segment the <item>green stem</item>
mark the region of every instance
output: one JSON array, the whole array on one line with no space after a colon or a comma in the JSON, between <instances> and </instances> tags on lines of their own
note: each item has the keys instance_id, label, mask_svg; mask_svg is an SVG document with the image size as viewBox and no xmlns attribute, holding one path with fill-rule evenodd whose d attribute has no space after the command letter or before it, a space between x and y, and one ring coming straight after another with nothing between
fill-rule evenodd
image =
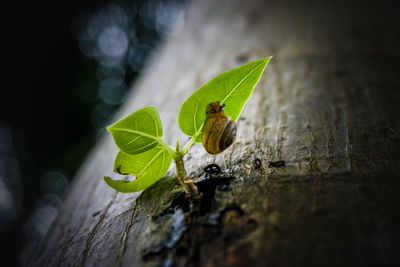
<instances>
[{"instance_id":1,"label":"green stem","mask_svg":"<svg viewBox=\"0 0 400 267\"><path fill-rule=\"evenodd\" d=\"M183 186L188 197L193 201L199 202L200 198L200 196L198 192L198 189L191 179L188 178L186 172L184 165L183 159L183 155L181 152L177 152L177 156L175 159L176 168L177 172L178 179Z\"/></svg>"},{"instance_id":2,"label":"green stem","mask_svg":"<svg viewBox=\"0 0 400 267\"><path fill-rule=\"evenodd\" d=\"M165 149L174 159L177 157L177 154L174 149L170 146L161 138L159 138L158 141Z\"/></svg>"},{"instance_id":3,"label":"green stem","mask_svg":"<svg viewBox=\"0 0 400 267\"><path fill-rule=\"evenodd\" d=\"M183 157L187 152L190 147L195 141L199 133L197 135L193 136L189 142L185 145L182 151L180 149L179 140L177 140L176 150L169 146L162 138L158 139L159 142L165 149L174 159L176 166L177 173L178 179L181 184L184 188L187 195L193 202L200 202L200 196L198 192L198 188L194 184L192 180L187 177L186 171L184 166Z\"/></svg>"},{"instance_id":4,"label":"green stem","mask_svg":"<svg viewBox=\"0 0 400 267\"><path fill-rule=\"evenodd\" d=\"M200 134L204 125L204 123L203 123L189 141L190 142L186 143L182 151L182 154L185 155L190 147L195 143L195 141Z\"/></svg>"},{"instance_id":5,"label":"green stem","mask_svg":"<svg viewBox=\"0 0 400 267\"><path fill-rule=\"evenodd\" d=\"M184 155L185 155L190 147L194 144L197 137L198 136L194 136L188 141L190 142L186 143L181 152L183 156Z\"/></svg>"}]
</instances>

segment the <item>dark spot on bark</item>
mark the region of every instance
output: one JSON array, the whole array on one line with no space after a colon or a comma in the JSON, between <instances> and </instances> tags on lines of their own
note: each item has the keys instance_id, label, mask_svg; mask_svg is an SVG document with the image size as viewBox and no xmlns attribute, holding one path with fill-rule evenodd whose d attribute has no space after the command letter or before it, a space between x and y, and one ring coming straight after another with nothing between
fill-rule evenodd
<instances>
[{"instance_id":1,"label":"dark spot on bark","mask_svg":"<svg viewBox=\"0 0 400 267\"><path fill-rule=\"evenodd\" d=\"M283 160L277 160L279 161L275 161L269 162L269 167L280 167L285 166L285 161Z\"/></svg>"},{"instance_id":2,"label":"dark spot on bark","mask_svg":"<svg viewBox=\"0 0 400 267\"><path fill-rule=\"evenodd\" d=\"M93 213L92 216L95 217L101 213L101 211L97 211Z\"/></svg>"},{"instance_id":3,"label":"dark spot on bark","mask_svg":"<svg viewBox=\"0 0 400 267\"><path fill-rule=\"evenodd\" d=\"M254 169L258 169L261 168L262 164L261 160L259 158L255 158L257 159L254 159L253 163L253 167Z\"/></svg>"}]
</instances>

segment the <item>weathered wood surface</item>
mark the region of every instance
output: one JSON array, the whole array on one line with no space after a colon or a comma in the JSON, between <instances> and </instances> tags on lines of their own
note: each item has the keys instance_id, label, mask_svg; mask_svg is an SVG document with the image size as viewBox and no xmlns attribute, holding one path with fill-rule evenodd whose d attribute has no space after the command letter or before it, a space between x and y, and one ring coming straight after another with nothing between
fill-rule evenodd
<instances>
[{"instance_id":1,"label":"weathered wood surface","mask_svg":"<svg viewBox=\"0 0 400 267\"><path fill-rule=\"evenodd\" d=\"M387 3L381 2L375 6L349 1L328 3L316 1L249 1L208 1L194 1L188 11L186 24L182 33L164 43L136 86L118 118L148 104L154 104L159 108L168 142L174 145L178 131L177 116L180 106L192 91L220 72L258 58L275 55L238 121L238 138L232 147L217 156L207 155L200 144L195 145L186 159L187 172L196 180L203 175L203 168L210 163L216 163L236 177L229 185L217 187L210 208L198 217L183 214L184 208L159 216L181 192L178 184L171 178L165 178L144 193L124 194L115 192L104 183L102 176L118 177L111 170L117 149L109 135L105 136L94 150L75 178L74 184L55 222L31 261L31 266L153 266L173 264L183 266L268 266L313 265L317 266L368 265L387 265L399 262L400 166L400 124L398 63L400 56L397 16ZM269 161L285 160L285 167L269 167ZM254 169L255 158L261 159L262 168ZM172 177L175 173L171 168L167 175Z\"/></svg>"}]
</instances>

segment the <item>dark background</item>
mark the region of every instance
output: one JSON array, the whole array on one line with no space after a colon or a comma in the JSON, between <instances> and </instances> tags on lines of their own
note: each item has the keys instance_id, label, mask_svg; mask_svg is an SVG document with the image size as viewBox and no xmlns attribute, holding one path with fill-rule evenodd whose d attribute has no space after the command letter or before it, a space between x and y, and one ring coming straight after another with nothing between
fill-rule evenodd
<instances>
[{"instance_id":1,"label":"dark background","mask_svg":"<svg viewBox=\"0 0 400 267\"><path fill-rule=\"evenodd\" d=\"M36 246L51 224L75 173L98 138L102 135L114 112L124 100L125 95L159 40L174 33L168 31L170 22L183 16L183 1L138 1L130 0L118 1L90 0L86 1L8 1L1 9L1 54L0 129L0 249L5 266L22 265L27 263Z\"/></svg>"}]
</instances>

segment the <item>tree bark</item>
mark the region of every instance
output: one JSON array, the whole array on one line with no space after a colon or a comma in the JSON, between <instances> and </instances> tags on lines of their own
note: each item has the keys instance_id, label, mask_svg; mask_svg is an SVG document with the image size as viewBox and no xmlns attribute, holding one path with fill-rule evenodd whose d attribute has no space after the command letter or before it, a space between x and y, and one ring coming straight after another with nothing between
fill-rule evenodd
<instances>
[{"instance_id":1,"label":"tree bark","mask_svg":"<svg viewBox=\"0 0 400 267\"><path fill-rule=\"evenodd\" d=\"M185 159L188 176L198 182L199 190L203 192L203 207L198 214L191 214L172 167L164 178L143 193L119 194L104 183L102 176L118 177L111 171L117 149L108 133L97 145L77 175L57 218L31 261L30 266L170 266L293 266L394 265L400 262L400 233L398 229L400 209L400 124L398 63L400 59L399 24L396 19L395 9L385 2L376 5L352 1L335 1L331 3L316 1L204 1L193 2L187 12L186 25L181 33L165 42L153 58L117 118L124 116L148 104L156 104L163 120L164 131L168 144L175 144L177 136L186 141L178 128L177 117L180 106L194 90L219 73L258 58L274 56L238 121L237 139L229 149L215 156L208 155L199 143L194 145ZM207 174L203 169L210 163L218 164L224 171L219 174Z\"/></svg>"}]
</instances>

